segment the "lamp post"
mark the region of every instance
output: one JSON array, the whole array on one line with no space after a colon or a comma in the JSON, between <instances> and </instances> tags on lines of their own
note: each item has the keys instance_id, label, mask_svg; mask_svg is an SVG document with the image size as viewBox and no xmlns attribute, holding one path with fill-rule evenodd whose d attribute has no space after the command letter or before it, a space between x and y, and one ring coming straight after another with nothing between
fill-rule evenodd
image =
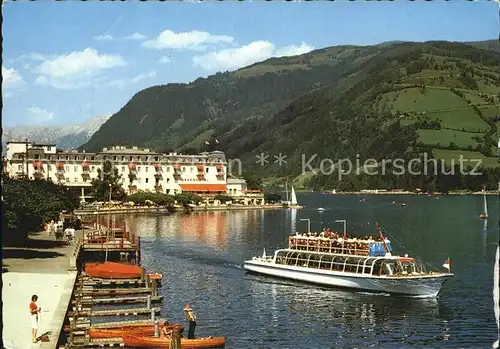
<instances>
[{"instance_id":1,"label":"lamp post","mask_svg":"<svg viewBox=\"0 0 500 349\"><path fill-rule=\"evenodd\" d=\"M311 232L310 227L310 219L300 219L300 221L307 221L308 223L308 233L310 233Z\"/></svg>"},{"instance_id":2,"label":"lamp post","mask_svg":"<svg viewBox=\"0 0 500 349\"><path fill-rule=\"evenodd\" d=\"M105 257L105 261L107 261L108 257L109 234L110 228L111 216L110 218L111 206L111 191L112 185L113 184L109 183L109 191L108 210L108 227L106 237L106 246Z\"/></svg>"}]
</instances>

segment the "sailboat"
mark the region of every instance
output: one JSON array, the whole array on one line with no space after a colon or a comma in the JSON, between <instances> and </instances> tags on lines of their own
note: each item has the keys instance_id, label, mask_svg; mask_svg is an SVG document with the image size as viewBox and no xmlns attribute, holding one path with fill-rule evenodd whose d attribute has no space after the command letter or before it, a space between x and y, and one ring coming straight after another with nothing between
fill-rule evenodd
<instances>
[{"instance_id":1,"label":"sailboat","mask_svg":"<svg viewBox=\"0 0 500 349\"><path fill-rule=\"evenodd\" d=\"M281 202L285 205L287 205L288 208L292 208L299 209L304 207L298 204L297 198L293 185L291 187L291 191L290 200L289 202L288 193L288 188L287 181L285 185L286 193L286 201Z\"/></svg>"},{"instance_id":2,"label":"sailboat","mask_svg":"<svg viewBox=\"0 0 500 349\"><path fill-rule=\"evenodd\" d=\"M488 219L487 201L486 196L485 188L483 188L483 203L484 201L483 213L480 214L480 218L483 219Z\"/></svg>"}]
</instances>

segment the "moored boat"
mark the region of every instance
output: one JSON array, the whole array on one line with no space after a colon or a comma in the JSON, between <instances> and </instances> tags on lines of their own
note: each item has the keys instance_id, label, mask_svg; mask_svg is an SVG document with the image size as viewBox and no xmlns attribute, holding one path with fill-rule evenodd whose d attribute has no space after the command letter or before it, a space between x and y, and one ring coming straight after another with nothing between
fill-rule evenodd
<instances>
[{"instance_id":1,"label":"moored boat","mask_svg":"<svg viewBox=\"0 0 500 349\"><path fill-rule=\"evenodd\" d=\"M123 263L119 263L106 261L101 263L86 263L84 269L85 273L90 276L93 277L105 279L131 279L140 278L143 272L143 268L135 265L131 265Z\"/></svg>"},{"instance_id":2,"label":"moored boat","mask_svg":"<svg viewBox=\"0 0 500 349\"><path fill-rule=\"evenodd\" d=\"M297 234L289 238L289 244L288 248L276 250L272 256L255 257L244 262L244 267L247 271L272 276L336 287L343 287L367 291L414 296L437 296L445 282L454 275L450 273L449 263L442 265L447 268L449 272L427 271L424 263L417 258L405 256L393 256L391 242L383 235L379 226L380 238L376 239L369 238L361 239L347 236L344 220L344 232L343 236L334 233L316 237L312 234Z\"/></svg>"},{"instance_id":3,"label":"moored boat","mask_svg":"<svg viewBox=\"0 0 500 349\"><path fill-rule=\"evenodd\" d=\"M154 336L154 325L142 325L140 326L126 326L115 328L90 328L88 331L90 339L114 338L118 338L126 334L141 336L150 337ZM182 333L184 326L180 324L174 324L167 326L167 329L179 329ZM162 326L159 326L159 330L161 330Z\"/></svg>"},{"instance_id":4,"label":"moored boat","mask_svg":"<svg viewBox=\"0 0 500 349\"><path fill-rule=\"evenodd\" d=\"M131 347L142 348L170 348L170 339L157 337L139 336L130 334L126 334L122 336L123 340L125 346ZM181 349L216 348L225 347L225 337L209 337L207 338L203 338L189 339L181 338Z\"/></svg>"}]
</instances>

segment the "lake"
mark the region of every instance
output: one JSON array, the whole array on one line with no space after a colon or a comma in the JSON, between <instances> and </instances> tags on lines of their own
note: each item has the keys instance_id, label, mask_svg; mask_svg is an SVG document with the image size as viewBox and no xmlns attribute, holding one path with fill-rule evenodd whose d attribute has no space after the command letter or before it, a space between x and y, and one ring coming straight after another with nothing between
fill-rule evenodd
<instances>
[{"instance_id":1,"label":"lake","mask_svg":"<svg viewBox=\"0 0 500 349\"><path fill-rule=\"evenodd\" d=\"M196 336L226 336L226 348L452 348L489 348L497 337L497 328L494 316L492 295L494 258L498 239L498 196L488 196L490 218L487 223L478 218L483 206L483 196L470 196L332 195L316 193L298 193L298 200L306 208L299 210L253 210L148 216L127 216L127 223L132 231L138 231L142 240L142 265L149 271L159 272L164 274L162 315L171 321L185 323L182 307L189 302L198 316ZM376 221L386 230L396 253L419 257L442 272L442 265L449 256L455 277L445 284L438 298L428 299L410 298L335 289L247 274L243 268L243 261L262 254L264 247L268 254L287 245L287 237L296 230L307 231L307 223L300 219L310 219L313 232L327 226L342 232L342 225L333 222L339 219L347 220L349 234L376 235ZM327 211L319 213L316 207L324 207Z\"/></svg>"}]
</instances>

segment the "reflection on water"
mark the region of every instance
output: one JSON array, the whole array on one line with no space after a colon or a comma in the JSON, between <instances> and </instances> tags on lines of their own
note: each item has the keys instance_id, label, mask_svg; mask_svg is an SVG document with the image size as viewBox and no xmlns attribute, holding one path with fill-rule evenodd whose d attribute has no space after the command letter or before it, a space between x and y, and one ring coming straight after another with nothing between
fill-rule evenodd
<instances>
[{"instance_id":1,"label":"reflection on water","mask_svg":"<svg viewBox=\"0 0 500 349\"><path fill-rule=\"evenodd\" d=\"M162 315L173 321L184 322L182 308L188 302L194 307L199 320L197 330L198 336L223 335L227 337L227 348L486 348L495 340L497 330L491 302L491 267L495 251L492 242L498 239L498 233L490 226L479 230L475 198L468 197L444 197L440 200L426 197L406 197L407 208L391 203L400 199L387 196L370 197L361 205L357 196L323 195L321 206L329 209L320 215L311 207L319 207L314 194L308 193L307 197L299 198L307 207L301 210L258 210L127 217L126 224L142 236L142 261L147 270L164 273L165 281L161 291L164 296ZM340 290L246 274L242 266L244 260L261 254L264 246L268 252L287 244L287 236L296 229L306 230L298 220L311 217L311 230L318 230L322 225L331 227L336 219L347 219L349 231L372 234L377 220L401 243L394 243L396 252L416 254L438 268L449 255L455 277L447 283L438 299L422 299Z\"/></svg>"}]
</instances>

